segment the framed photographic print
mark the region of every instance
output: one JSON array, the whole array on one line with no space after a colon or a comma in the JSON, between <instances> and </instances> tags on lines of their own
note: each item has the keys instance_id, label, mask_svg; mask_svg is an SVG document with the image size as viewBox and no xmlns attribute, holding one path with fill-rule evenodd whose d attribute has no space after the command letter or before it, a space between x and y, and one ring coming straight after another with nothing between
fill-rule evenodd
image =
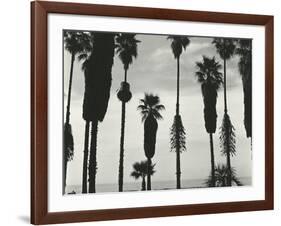
<instances>
[{"instance_id":1,"label":"framed photographic print","mask_svg":"<svg viewBox=\"0 0 281 226\"><path fill-rule=\"evenodd\" d=\"M31 224L43 224L154 217L273 209L273 16L179 10L36 1L31 3L31 196Z\"/></svg>"}]
</instances>

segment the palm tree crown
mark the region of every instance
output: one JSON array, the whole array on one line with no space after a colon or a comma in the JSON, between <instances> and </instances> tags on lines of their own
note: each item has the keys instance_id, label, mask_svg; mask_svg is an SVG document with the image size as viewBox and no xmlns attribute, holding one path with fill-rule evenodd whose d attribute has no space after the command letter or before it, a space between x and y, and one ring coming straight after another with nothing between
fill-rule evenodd
<instances>
[{"instance_id":1,"label":"palm tree crown","mask_svg":"<svg viewBox=\"0 0 281 226\"><path fill-rule=\"evenodd\" d=\"M146 183L145 178L148 177L148 181L150 184L149 179L156 171L154 170L155 164L152 165L151 162L147 161L140 161L142 162L137 162L133 164L133 170L134 170L131 174L131 176L135 178L136 180L140 178L141 176L142 180L142 183L141 190L146 190Z\"/></svg>"},{"instance_id":2,"label":"palm tree crown","mask_svg":"<svg viewBox=\"0 0 281 226\"><path fill-rule=\"evenodd\" d=\"M212 42L215 46L217 51L221 58L227 60L231 58L234 55L236 46L235 45L235 41L234 39L224 38L214 38L213 42Z\"/></svg>"},{"instance_id":3,"label":"palm tree crown","mask_svg":"<svg viewBox=\"0 0 281 226\"><path fill-rule=\"evenodd\" d=\"M169 38L171 41L171 47L175 58L178 59L182 53L183 49L185 50L187 46L188 46L190 42L189 38L182 36L168 36L168 40Z\"/></svg>"},{"instance_id":4,"label":"palm tree crown","mask_svg":"<svg viewBox=\"0 0 281 226\"><path fill-rule=\"evenodd\" d=\"M219 187L223 187L227 186L228 169L227 165L223 164L218 164L215 169L215 176L216 186ZM231 181L235 183L238 186L243 186L243 185L239 179L238 179L236 175L236 171L232 166L231 171ZM211 176L207 179L206 184L208 187L212 186L212 181Z\"/></svg>"},{"instance_id":5,"label":"palm tree crown","mask_svg":"<svg viewBox=\"0 0 281 226\"><path fill-rule=\"evenodd\" d=\"M83 107L83 118L87 121L93 121L97 120L102 122L105 116L107 109L110 96L110 91L112 78L111 69L112 71L114 52L114 35L112 34L96 33L94 34L92 51L86 62L84 73L85 77L85 87Z\"/></svg>"},{"instance_id":6,"label":"palm tree crown","mask_svg":"<svg viewBox=\"0 0 281 226\"><path fill-rule=\"evenodd\" d=\"M132 64L133 60L133 56L135 59L137 56L137 43L141 42L135 38L136 34L127 33L123 33L116 36L116 51L118 55L124 66L125 71L126 70L128 69L130 64Z\"/></svg>"},{"instance_id":7,"label":"palm tree crown","mask_svg":"<svg viewBox=\"0 0 281 226\"><path fill-rule=\"evenodd\" d=\"M238 45L235 51L236 54L240 56L239 67L239 71L242 76L246 76L247 79L250 74L251 76L251 66L252 62L251 57L251 40L245 39L241 39L238 41Z\"/></svg>"},{"instance_id":8,"label":"palm tree crown","mask_svg":"<svg viewBox=\"0 0 281 226\"><path fill-rule=\"evenodd\" d=\"M151 116L157 120L159 119L163 119L163 118L159 111L165 110L165 109L164 105L160 104L160 99L157 95L149 94L146 93L144 99L140 99L140 104L137 109L140 110L142 117L142 121L144 121L149 117L147 116Z\"/></svg>"},{"instance_id":9,"label":"palm tree crown","mask_svg":"<svg viewBox=\"0 0 281 226\"><path fill-rule=\"evenodd\" d=\"M154 168L156 164L152 164L148 167L147 168L148 164L148 161L140 161L142 162L137 162L133 164L133 170L134 170L131 174L131 176L135 178L136 179L140 178L141 177L144 175L145 177L148 174L147 169L149 170L149 174L152 175L156 172L154 169Z\"/></svg>"},{"instance_id":10,"label":"palm tree crown","mask_svg":"<svg viewBox=\"0 0 281 226\"><path fill-rule=\"evenodd\" d=\"M88 32L67 31L66 31L64 33L64 37L65 49L70 52L70 53L75 55L78 54L86 54L86 52L90 52L91 51L91 47L90 36Z\"/></svg>"},{"instance_id":11,"label":"palm tree crown","mask_svg":"<svg viewBox=\"0 0 281 226\"><path fill-rule=\"evenodd\" d=\"M215 57L211 58L209 58L205 56L203 56L203 62L196 62L196 67L197 65L198 71L194 74L196 74L199 84L200 82L202 85L206 84L211 83L216 90L218 90L223 82L222 73L218 71L223 67L216 61Z\"/></svg>"}]
</instances>

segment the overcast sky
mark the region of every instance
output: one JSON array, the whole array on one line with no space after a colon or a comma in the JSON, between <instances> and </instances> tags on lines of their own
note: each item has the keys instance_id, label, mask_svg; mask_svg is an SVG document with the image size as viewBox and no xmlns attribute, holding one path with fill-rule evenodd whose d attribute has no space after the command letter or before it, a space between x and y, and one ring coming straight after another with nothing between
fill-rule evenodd
<instances>
[{"instance_id":1,"label":"overcast sky","mask_svg":"<svg viewBox=\"0 0 281 226\"><path fill-rule=\"evenodd\" d=\"M126 106L125 150L124 165L124 182L131 182L136 181L130 176L133 162L145 160L143 145L143 127L140 114L136 109L139 103L139 99L144 97L144 93L147 92L159 95L161 102L167 108L162 113L164 120L158 121L158 128L156 150L155 156L152 160L156 165L156 171L152 181L176 180L176 154L170 151L170 138L169 134L175 113L176 93L176 63L170 47L170 42L166 36L154 35L137 35L136 38L142 42L138 44L138 56L128 70L128 78L133 96L131 100ZM212 43L212 38L190 38L190 44L180 57L180 68L181 72L180 83L180 112L187 135L187 151L181 154L181 163L182 179L204 179L210 174L210 157L209 136L205 131L203 112L203 103L200 86L195 77L195 61L202 61L202 55L214 57L222 63ZM121 118L121 102L117 99L116 92L119 87L124 75L123 66L119 58L115 56L112 71L112 82L111 93L107 113L103 122L99 124L97 151L98 170L97 175L97 184L108 183L118 183L118 173ZM251 177L251 150L250 139L246 138L243 121L244 113L242 82L237 68L238 57L234 57L227 62L227 89L229 114L236 130L237 144L237 156L232 158L232 166L236 168L238 175L242 177ZM82 118L82 108L84 88L84 76L81 70L81 63L75 61L74 66L71 108L71 121L75 145L75 151L74 160L68 164L67 185L81 184L82 176L84 132L85 122ZM217 110L218 114L217 123L217 130L214 135L215 163L225 163L225 157L221 156L219 142L219 129L221 125L223 113L223 92L220 88L218 95ZM64 50L64 89L66 94L69 82L70 60L70 54ZM66 104L66 95L64 96Z\"/></svg>"}]
</instances>

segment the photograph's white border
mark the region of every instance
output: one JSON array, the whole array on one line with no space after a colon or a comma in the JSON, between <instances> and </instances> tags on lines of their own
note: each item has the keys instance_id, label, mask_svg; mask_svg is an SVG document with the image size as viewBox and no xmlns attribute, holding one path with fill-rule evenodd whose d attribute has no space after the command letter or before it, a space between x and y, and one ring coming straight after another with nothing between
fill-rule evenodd
<instances>
[{"instance_id":1,"label":"photograph's white border","mask_svg":"<svg viewBox=\"0 0 281 226\"><path fill-rule=\"evenodd\" d=\"M264 26L237 25L206 23L140 19L69 15L55 14L49 14L48 19L48 137L48 212L104 209L155 206L224 202L258 200L264 200L265 196L265 183L264 179L265 173L265 127L264 123L265 115L265 77L264 73L265 69L265 49ZM63 119L62 114L63 99L61 98L63 94L63 88L62 71L63 66L62 49L62 29L129 32L160 34L174 34L196 36L253 38L253 123L253 139L252 143L253 153L253 163L252 186L225 188L214 188L160 191L144 192L134 192L99 194L76 195L66 196L62 196L62 131Z\"/></svg>"}]
</instances>

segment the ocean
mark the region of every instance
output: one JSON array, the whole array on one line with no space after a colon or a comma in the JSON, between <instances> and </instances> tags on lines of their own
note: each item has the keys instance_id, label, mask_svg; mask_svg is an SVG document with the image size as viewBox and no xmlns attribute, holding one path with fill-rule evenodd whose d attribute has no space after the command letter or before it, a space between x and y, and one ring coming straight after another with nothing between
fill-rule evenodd
<instances>
[{"instance_id":1,"label":"ocean","mask_svg":"<svg viewBox=\"0 0 281 226\"><path fill-rule=\"evenodd\" d=\"M167 181L153 181L152 179L152 190L166 190L175 189L176 187L176 182L175 180ZM181 180L181 185L183 189L194 188L202 188L206 187L204 179L195 179L191 180ZM114 192L118 192L118 184L110 183L107 183L103 184L96 184L96 192L99 193ZM141 180L139 180L139 181L127 183L125 182L123 186L123 191L127 192L134 191L140 191L141 189ZM66 187L66 193L71 193L75 192L77 194L81 194L82 190L82 189L81 185L70 185ZM243 186L249 186L252 184L251 179L251 177L241 177L238 179L242 182Z\"/></svg>"}]
</instances>

